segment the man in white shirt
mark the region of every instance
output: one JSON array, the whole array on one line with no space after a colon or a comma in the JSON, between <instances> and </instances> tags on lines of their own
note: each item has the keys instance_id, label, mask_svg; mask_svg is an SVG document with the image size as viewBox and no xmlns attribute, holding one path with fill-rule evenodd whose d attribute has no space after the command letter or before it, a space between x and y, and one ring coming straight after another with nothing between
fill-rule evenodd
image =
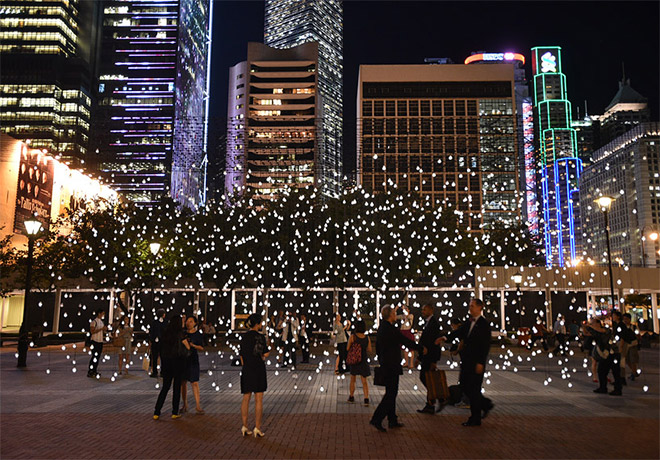
<instances>
[{"instance_id":1,"label":"man in white shirt","mask_svg":"<svg viewBox=\"0 0 660 460\"><path fill-rule=\"evenodd\" d=\"M97 313L95 318L91 321L90 326L91 344L90 348L92 352L92 356L89 363L87 376L91 378L98 376L97 368L101 357L103 347L104 333L107 329L103 322L105 315L105 311L99 310Z\"/></svg>"},{"instance_id":2,"label":"man in white shirt","mask_svg":"<svg viewBox=\"0 0 660 460\"><path fill-rule=\"evenodd\" d=\"M557 343L557 347L553 350L553 354L561 353L563 354L566 350L567 346L566 339L566 329L565 320L561 314L559 314L555 323L554 322L553 330Z\"/></svg>"}]
</instances>

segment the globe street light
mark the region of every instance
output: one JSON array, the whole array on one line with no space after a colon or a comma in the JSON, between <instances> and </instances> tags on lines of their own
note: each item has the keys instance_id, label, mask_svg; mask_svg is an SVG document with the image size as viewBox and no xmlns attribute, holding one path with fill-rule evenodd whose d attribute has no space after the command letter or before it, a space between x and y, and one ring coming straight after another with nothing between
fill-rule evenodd
<instances>
[{"instance_id":1,"label":"globe street light","mask_svg":"<svg viewBox=\"0 0 660 460\"><path fill-rule=\"evenodd\" d=\"M523 327L522 326L522 313L521 294L520 287L522 283L523 276L518 271L511 277L516 286L517 300L518 304L519 320L519 328Z\"/></svg>"},{"instance_id":2,"label":"globe street light","mask_svg":"<svg viewBox=\"0 0 660 460\"><path fill-rule=\"evenodd\" d=\"M658 231L654 230L652 226L646 225L642 230L642 243L641 247L642 261L642 267L646 267L646 257L644 244L647 238L653 242L657 241L660 235L659 235Z\"/></svg>"},{"instance_id":3,"label":"globe street light","mask_svg":"<svg viewBox=\"0 0 660 460\"><path fill-rule=\"evenodd\" d=\"M154 308L154 293L155 271L155 259L160 251L161 244L157 242L153 242L149 244L150 251L154 257L154 264L152 268L151 285L151 307L152 313Z\"/></svg>"},{"instance_id":4,"label":"globe street light","mask_svg":"<svg viewBox=\"0 0 660 460\"><path fill-rule=\"evenodd\" d=\"M608 264L609 274L610 290L612 302L612 307L614 310L615 304L614 298L615 299L613 283L612 264L611 256L610 237L609 217L608 214L611 206L614 201L614 198L606 196L601 196L595 201L599 206L604 216L607 248Z\"/></svg>"},{"instance_id":5,"label":"globe street light","mask_svg":"<svg viewBox=\"0 0 660 460\"><path fill-rule=\"evenodd\" d=\"M25 290L23 310L23 317L21 326L19 330L18 348L17 346L18 356L17 367L22 368L26 367L27 353L29 345L29 334L31 326L29 319L29 302L31 286L34 245L36 238L42 227L41 221L33 220L29 220L24 222L28 239L28 246L27 263L25 285Z\"/></svg>"}]
</instances>

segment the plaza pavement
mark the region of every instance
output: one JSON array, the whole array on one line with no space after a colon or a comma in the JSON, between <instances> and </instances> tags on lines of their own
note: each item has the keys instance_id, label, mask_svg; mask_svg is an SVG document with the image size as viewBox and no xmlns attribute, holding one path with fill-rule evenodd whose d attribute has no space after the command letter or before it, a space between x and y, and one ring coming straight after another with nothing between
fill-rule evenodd
<instances>
[{"instance_id":1,"label":"plaza pavement","mask_svg":"<svg viewBox=\"0 0 660 460\"><path fill-rule=\"evenodd\" d=\"M543 355L533 356L517 347L492 349L486 393L497 405L481 427L465 428L459 424L467 418L469 410L449 407L434 416L415 413L425 399L416 371L402 375L397 410L404 427L380 434L367 423L382 395L382 388L371 386L371 407L347 403L349 379L333 375L334 357L321 354L310 364L282 371L269 366L268 389L264 399L264 439L241 438L239 367L230 366L230 352L213 350L201 358L203 373L200 385L205 415L186 414L181 419L171 420L169 396L160 421L151 420L159 381L148 377L141 369L141 356L136 354L131 375L112 378L118 359L110 350L100 367L101 379L86 378L87 355L69 345L64 351L58 346L29 352L27 370L15 369L14 349L4 347L0 353L0 459L170 458L174 459L253 458L660 458L658 348L641 350L643 376L624 387L624 397L593 394L594 384L583 366L584 355L578 350L563 361ZM450 385L455 383L459 372L446 366L447 354L442 354ZM355 400L363 400L359 382Z\"/></svg>"}]
</instances>

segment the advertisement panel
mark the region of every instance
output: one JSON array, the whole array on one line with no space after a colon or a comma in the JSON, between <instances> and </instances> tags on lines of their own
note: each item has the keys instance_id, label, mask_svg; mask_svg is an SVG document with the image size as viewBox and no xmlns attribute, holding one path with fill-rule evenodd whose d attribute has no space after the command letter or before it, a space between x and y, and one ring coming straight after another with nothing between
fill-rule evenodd
<instances>
[{"instance_id":1,"label":"advertisement panel","mask_svg":"<svg viewBox=\"0 0 660 460\"><path fill-rule=\"evenodd\" d=\"M24 221L35 218L41 222L44 230L48 229L50 222L52 192L54 175L53 171L54 165L52 159L37 150L28 150L24 145L20 154L14 223L14 233L21 233L25 231Z\"/></svg>"}]
</instances>

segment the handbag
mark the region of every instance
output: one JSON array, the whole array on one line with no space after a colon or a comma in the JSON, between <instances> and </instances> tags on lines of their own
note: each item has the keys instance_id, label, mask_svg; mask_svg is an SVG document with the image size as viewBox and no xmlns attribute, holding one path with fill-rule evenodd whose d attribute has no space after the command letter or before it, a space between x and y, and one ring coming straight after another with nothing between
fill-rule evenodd
<instances>
[{"instance_id":1,"label":"handbag","mask_svg":"<svg viewBox=\"0 0 660 460\"><path fill-rule=\"evenodd\" d=\"M142 362L142 369L147 372L150 366L150 360L148 356L144 356Z\"/></svg>"},{"instance_id":2,"label":"handbag","mask_svg":"<svg viewBox=\"0 0 660 460\"><path fill-rule=\"evenodd\" d=\"M381 386L386 386L385 377L384 372L381 366L376 366L374 369L374 385Z\"/></svg>"},{"instance_id":3,"label":"handbag","mask_svg":"<svg viewBox=\"0 0 660 460\"><path fill-rule=\"evenodd\" d=\"M438 369L426 371L425 377L426 375L427 397L428 401L441 400L448 400L450 396L450 392L447 383L446 374L444 370Z\"/></svg>"}]
</instances>

